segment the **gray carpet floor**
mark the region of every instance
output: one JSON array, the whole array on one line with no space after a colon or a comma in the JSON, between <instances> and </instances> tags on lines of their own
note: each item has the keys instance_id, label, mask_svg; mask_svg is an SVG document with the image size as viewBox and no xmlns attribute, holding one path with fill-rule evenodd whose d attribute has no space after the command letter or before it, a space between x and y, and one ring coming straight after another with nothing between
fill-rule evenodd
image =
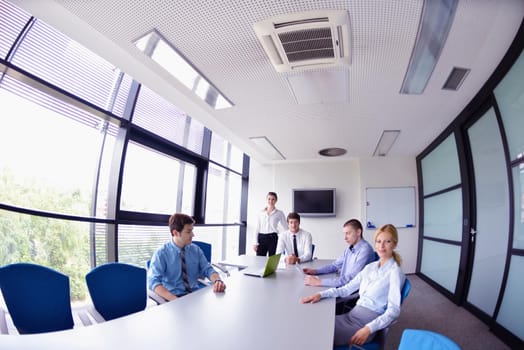
<instances>
[{"instance_id":1,"label":"gray carpet floor","mask_svg":"<svg viewBox=\"0 0 524 350\"><path fill-rule=\"evenodd\" d=\"M393 350L398 348L403 330L409 328L430 330L444 335L452 339L464 350L472 350L483 349L499 350L511 349L492 333L485 324L464 308L456 305L437 291L424 281L415 275L407 275L412 284L412 288L401 309L401 315L395 324L391 326L386 342L386 350Z\"/></svg>"}]
</instances>

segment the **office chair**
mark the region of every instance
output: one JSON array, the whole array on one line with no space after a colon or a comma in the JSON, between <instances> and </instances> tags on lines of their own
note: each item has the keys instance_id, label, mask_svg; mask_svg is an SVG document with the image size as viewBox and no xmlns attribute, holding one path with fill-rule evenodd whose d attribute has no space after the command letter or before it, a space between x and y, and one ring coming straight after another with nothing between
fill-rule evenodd
<instances>
[{"instance_id":1,"label":"office chair","mask_svg":"<svg viewBox=\"0 0 524 350\"><path fill-rule=\"evenodd\" d=\"M314 254L315 248L315 244L312 244L311 251L312 255L311 253L311 260L314 260Z\"/></svg>"},{"instance_id":2,"label":"office chair","mask_svg":"<svg viewBox=\"0 0 524 350\"><path fill-rule=\"evenodd\" d=\"M427 330L409 329L405 329L402 334L398 350L407 350L411 349L426 350L461 350L461 348L451 339L441 334Z\"/></svg>"},{"instance_id":3,"label":"office chair","mask_svg":"<svg viewBox=\"0 0 524 350\"><path fill-rule=\"evenodd\" d=\"M94 319L98 322L103 322L144 310L147 302L146 269L127 264L121 263L108 263L99 266L90 271L85 277L88 289L94 306L94 310L89 310Z\"/></svg>"},{"instance_id":4,"label":"office chair","mask_svg":"<svg viewBox=\"0 0 524 350\"><path fill-rule=\"evenodd\" d=\"M69 277L57 271L47 267L30 263L14 263L0 268L0 286L8 311L15 326L20 334L30 334L72 329L74 325L71 307ZM35 294L35 287L38 293Z\"/></svg>"},{"instance_id":5,"label":"office chair","mask_svg":"<svg viewBox=\"0 0 524 350\"><path fill-rule=\"evenodd\" d=\"M204 255L208 261L209 262L211 263L211 259L212 245L209 243L204 242L200 241L193 241L193 243L200 247L204 254Z\"/></svg>"},{"instance_id":6,"label":"office chair","mask_svg":"<svg viewBox=\"0 0 524 350\"><path fill-rule=\"evenodd\" d=\"M343 345L334 347L333 350L346 350L350 349L373 350L383 350L385 346L386 339L389 331L390 326L385 328L377 331L373 339L369 342L362 345L352 345L351 347L348 345ZM411 285L410 281L406 278L403 286L401 292L401 306L405 299L408 295L411 289Z\"/></svg>"}]
</instances>

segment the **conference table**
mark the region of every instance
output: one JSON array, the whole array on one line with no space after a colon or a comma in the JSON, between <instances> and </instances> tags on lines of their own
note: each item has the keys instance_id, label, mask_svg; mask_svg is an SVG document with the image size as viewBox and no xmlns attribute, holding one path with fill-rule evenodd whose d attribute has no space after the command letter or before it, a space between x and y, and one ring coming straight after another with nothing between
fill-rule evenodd
<instances>
[{"instance_id":1,"label":"conference table","mask_svg":"<svg viewBox=\"0 0 524 350\"><path fill-rule=\"evenodd\" d=\"M316 260L298 265L286 265L281 262L276 272L268 277L262 278L243 275L241 268L245 267L264 266L267 258L244 255L224 262L225 266L239 267L238 271L234 271L224 280L227 286L225 293L214 293L210 286L173 301L149 308L143 311L117 319L89 326L75 328L71 330L30 335L0 335L0 349L40 349L44 350L81 349L97 350L102 349L227 349L260 350L276 349L325 350L332 349L335 313L335 298L324 299L314 304L301 304L299 299L326 288L304 286L302 267L316 267L326 264L331 260Z\"/></svg>"}]
</instances>

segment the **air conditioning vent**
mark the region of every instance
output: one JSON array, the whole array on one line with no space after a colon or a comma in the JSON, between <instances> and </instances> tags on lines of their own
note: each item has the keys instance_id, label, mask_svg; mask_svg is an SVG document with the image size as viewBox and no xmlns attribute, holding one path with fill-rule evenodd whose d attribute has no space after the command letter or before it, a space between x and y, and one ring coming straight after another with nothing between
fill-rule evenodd
<instances>
[{"instance_id":1,"label":"air conditioning vent","mask_svg":"<svg viewBox=\"0 0 524 350\"><path fill-rule=\"evenodd\" d=\"M312 12L298 13L275 17L255 24L254 29L271 62L278 72L286 72L301 69L313 69L322 66L332 66L347 65L351 64L349 48L349 14L345 11L310 11Z\"/></svg>"}]
</instances>

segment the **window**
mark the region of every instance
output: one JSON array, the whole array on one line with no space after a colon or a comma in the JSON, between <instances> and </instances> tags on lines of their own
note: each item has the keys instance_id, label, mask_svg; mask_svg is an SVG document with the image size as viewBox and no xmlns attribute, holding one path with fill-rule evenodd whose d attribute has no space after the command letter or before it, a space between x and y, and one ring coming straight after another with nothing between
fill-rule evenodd
<instances>
[{"instance_id":1,"label":"window","mask_svg":"<svg viewBox=\"0 0 524 350\"><path fill-rule=\"evenodd\" d=\"M150 131L185 148L198 154L202 154L202 147L204 131L204 126L195 120L193 120L177 107L159 96L155 93L146 87L142 86L138 97L133 116L133 123Z\"/></svg>"},{"instance_id":2,"label":"window","mask_svg":"<svg viewBox=\"0 0 524 350\"><path fill-rule=\"evenodd\" d=\"M210 159L220 164L237 172L242 173L243 165L243 153L237 148L217 134L213 133L212 135L210 153Z\"/></svg>"},{"instance_id":3,"label":"window","mask_svg":"<svg viewBox=\"0 0 524 350\"><path fill-rule=\"evenodd\" d=\"M211 163L209 166L206 205L206 223L240 223L240 218L241 179L239 175Z\"/></svg>"},{"instance_id":4,"label":"window","mask_svg":"<svg viewBox=\"0 0 524 350\"><path fill-rule=\"evenodd\" d=\"M193 210L196 176L196 170L195 166L134 143L129 143L126 156L122 188L121 205L121 210L167 214L171 214L176 210L193 216Z\"/></svg>"},{"instance_id":5,"label":"window","mask_svg":"<svg viewBox=\"0 0 524 350\"><path fill-rule=\"evenodd\" d=\"M122 81L130 85L131 80L127 79L121 81L122 72L114 66L76 42L70 39L41 21L37 19L14 53L12 59L12 63L52 84L69 92L105 110L113 111L114 102L112 97L116 87L121 87L117 92L127 97L129 86L124 87Z\"/></svg>"},{"instance_id":6,"label":"window","mask_svg":"<svg viewBox=\"0 0 524 350\"><path fill-rule=\"evenodd\" d=\"M0 67L9 67L0 74L0 213L0 264L22 261L33 262L54 268L70 277L72 300L82 300L86 297L85 276L91 267L115 260L143 266L155 249L170 239L166 217L176 211L198 216L202 220L206 173L211 172L207 183L210 215L219 224L201 229L214 244L215 257L239 254L239 234L245 235L245 229L239 225L242 179L240 175L244 154L224 140L216 143L218 164L208 169L211 138L211 132L177 107L135 81L108 62L44 23L5 1L0 0ZM124 115L124 111L130 111L136 99L133 115ZM130 93L139 90L138 96Z\"/></svg>"},{"instance_id":7,"label":"window","mask_svg":"<svg viewBox=\"0 0 524 350\"><path fill-rule=\"evenodd\" d=\"M97 178L97 169L104 138L106 132L100 119L74 107L46 95L10 78L5 76L0 86L0 103L4 112L0 114L0 122L2 126L0 130L0 169L0 203L44 211L80 216L94 216L92 209L93 204L92 192L94 183ZM112 155L114 142L114 136L106 135L105 151ZM103 208L107 199L100 195L98 204ZM107 210L100 210L95 214L104 218ZM107 183L107 172L101 175L101 181ZM5 111L17 110L17 114L10 114ZM106 158L105 164L111 160Z\"/></svg>"}]
</instances>

